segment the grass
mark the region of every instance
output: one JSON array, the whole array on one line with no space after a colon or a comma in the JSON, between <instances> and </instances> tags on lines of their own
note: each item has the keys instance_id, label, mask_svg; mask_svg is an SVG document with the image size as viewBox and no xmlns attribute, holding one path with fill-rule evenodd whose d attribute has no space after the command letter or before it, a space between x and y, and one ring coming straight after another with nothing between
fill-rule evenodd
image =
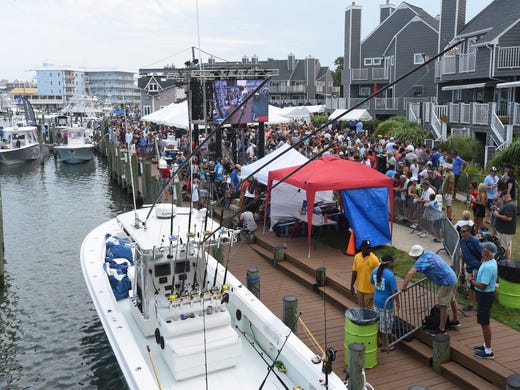
<instances>
[{"instance_id":1,"label":"grass","mask_svg":"<svg viewBox=\"0 0 520 390\"><path fill-rule=\"evenodd\" d=\"M394 266L394 273L399 277L404 279L408 270L414 265L414 259L408 255L408 253L391 246L386 245L372 250L379 258L385 253L391 253L396 260ZM491 317L495 320L513 329L520 331L520 309L515 309L507 308L495 301L492 308ZM345 231L334 234L328 234L320 237L320 242L340 250L345 250L347 239ZM468 209L468 205L454 200L452 214L454 222L462 218L462 212ZM517 232L513 240L513 244L512 259L520 259L520 244L514 245L520 241L520 233L519 224L520 222L517 218ZM465 296L457 293L457 300L460 305L466 305L468 301ZM415 273L411 282L416 282L424 276L420 273Z\"/></svg>"}]
</instances>

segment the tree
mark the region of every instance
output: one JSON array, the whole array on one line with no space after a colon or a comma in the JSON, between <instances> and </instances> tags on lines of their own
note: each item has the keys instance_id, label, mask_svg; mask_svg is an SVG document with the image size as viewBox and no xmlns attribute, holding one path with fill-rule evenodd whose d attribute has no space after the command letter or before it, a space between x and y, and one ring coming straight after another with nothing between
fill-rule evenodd
<instances>
[{"instance_id":1,"label":"tree","mask_svg":"<svg viewBox=\"0 0 520 390\"><path fill-rule=\"evenodd\" d=\"M338 57L334 60L334 64L336 67L334 71L332 73L333 81L333 85L337 87L339 86L341 91L340 95L343 96L343 92L342 91L343 87L342 82L342 73L344 66L344 58L345 57L342 56Z\"/></svg>"}]
</instances>

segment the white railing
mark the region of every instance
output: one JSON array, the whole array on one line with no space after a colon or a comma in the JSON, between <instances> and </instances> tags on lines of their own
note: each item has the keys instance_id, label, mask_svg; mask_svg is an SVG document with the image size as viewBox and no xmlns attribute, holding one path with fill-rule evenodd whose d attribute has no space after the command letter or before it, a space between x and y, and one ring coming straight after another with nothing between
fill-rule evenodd
<instances>
[{"instance_id":1,"label":"white railing","mask_svg":"<svg viewBox=\"0 0 520 390\"><path fill-rule=\"evenodd\" d=\"M460 103L460 123L463 124L469 124L471 121L471 104L467 103Z\"/></svg>"},{"instance_id":2,"label":"white railing","mask_svg":"<svg viewBox=\"0 0 520 390\"><path fill-rule=\"evenodd\" d=\"M474 72L476 68L476 52L472 52L474 53L460 54L459 57L459 73Z\"/></svg>"},{"instance_id":3,"label":"white railing","mask_svg":"<svg viewBox=\"0 0 520 390\"><path fill-rule=\"evenodd\" d=\"M512 125L520 125L520 104L518 103L514 103L512 113L513 111L512 118Z\"/></svg>"},{"instance_id":4,"label":"white railing","mask_svg":"<svg viewBox=\"0 0 520 390\"><path fill-rule=\"evenodd\" d=\"M469 137L471 136L471 132L470 128L452 128L451 131L452 131L452 135L463 136Z\"/></svg>"},{"instance_id":5,"label":"white railing","mask_svg":"<svg viewBox=\"0 0 520 390\"><path fill-rule=\"evenodd\" d=\"M408 103L407 106L408 120L412 122L419 123L421 122L420 117L419 119L420 113L420 103Z\"/></svg>"},{"instance_id":6,"label":"white railing","mask_svg":"<svg viewBox=\"0 0 520 390\"><path fill-rule=\"evenodd\" d=\"M520 68L520 46L516 46L512 47L498 47L497 64L497 69L503 69Z\"/></svg>"},{"instance_id":7,"label":"white railing","mask_svg":"<svg viewBox=\"0 0 520 390\"><path fill-rule=\"evenodd\" d=\"M375 101L375 109L378 110L398 110L399 108L399 98L376 98Z\"/></svg>"},{"instance_id":8,"label":"white railing","mask_svg":"<svg viewBox=\"0 0 520 390\"><path fill-rule=\"evenodd\" d=\"M435 105L435 110L436 116L439 118L443 118L444 116L447 120L448 116L448 106L446 105Z\"/></svg>"},{"instance_id":9,"label":"white railing","mask_svg":"<svg viewBox=\"0 0 520 390\"><path fill-rule=\"evenodd\" d=\"M364 100L366 99L364 98L349 98L348 101L348 107L346 108L350 108ZM358 107L356 108L369 109L370 107L370 101L365 102L365 103Z\"/></svg>"},{"instance_id":10,"label":"white railing","mask_svg":"<svg viewBox=\"0 0 520 390\"><path fill-rule=\"evenodd\" d=\"M459 123L460 115L460 107L458 103L449 103L449 111L448 109L449 114L448 118L450 123Z\"/></svg>"},{"instance_id":11,"label":"white railing","mask_svg":"<svg viewBox=\"0 0 520 390\"><path fill-rule=\"evenodd\" d=\"M445 56L440 60L439 65L439 75L441 76L445 74L455 74L456 72L456 56L454 55L448 55L450 56Z\"/></svg>"},{"instance_id":12,"label":"white railing","mask_svg":"<svg viewBox=\"0 0 520 390\"><path fill-rule=\"evenodd\" d=\"M433 103L428 102L424 103L423 111L424 115L424 122L426 123L430 123L430 118L432 107L434 103Z\"/></svg>"},{"instance_id":13,"label":"white railing","mask_svg":"<svg viewBox=\"0 0 520 390\"><path fill-rule=\"evenodd\" d=\"M498 144L503 144L506 139L506 134L505 127L499 118L493 110L491 113L491 128L495 136L498 140Z\"/></svg>"},{"instance_id":14,"label":"white railing","mask_svg":"<svg viewBox=\"0 0 520 390\"><path fill-rule=\"evenodd\" d=\"M472 103L473 107L473 114L472 123L475 124L481 125L485 125L489 124L489 113L490 109L489 104L485 103Z\"/></svg>"},{"instance_id":15,"label":"white railing","mask_svg":"<svg viewBox=\"0 0 520 390\"><path fill-rule=\"evenodd\" d=\"M388 79L388 69L384 67L382 68L372 68L372 78L373 80L384 79Z\"/></svg>"},{"instance_id":16,"label":"white railing","mask_svg":"<svg viewBox=\"0 0 520 390\"><path fill-rule=\"evenodd\" d=\"M430 117L430 123L434 131L436 138L436 139L440 139L442 134L442 124L439 118L436 113L435 107L436 105L435 104L431 104Z\"/></svg>"},{"instance_id":17,"label":"white railing","mask_svg":"<svg viewBox=\"0 0 520 390\"><path fill-rule=\"evenodd\" d=\"M368 69L366 68L362 68L364 69L351 69L351 80L368 80Z\"/></svg>"}]
</instances>

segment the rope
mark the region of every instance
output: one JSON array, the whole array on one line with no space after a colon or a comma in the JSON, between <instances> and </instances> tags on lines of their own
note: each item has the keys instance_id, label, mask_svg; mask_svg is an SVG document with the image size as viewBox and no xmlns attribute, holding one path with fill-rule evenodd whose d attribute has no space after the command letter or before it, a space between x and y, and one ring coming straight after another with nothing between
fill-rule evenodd
<instances>
[{"instance_id":1,"label":"rope","mask_svg":"<svg viewBox=\"0 0 520 390\"><path fill-rule=\"evenodd\" d=\"M309 328L308 328L300 316L299 320L308 334L312 341L319 350L324 357L325 353L325 352L319 344L315 337L313 335Z\"/></svg>"}]
</instances>

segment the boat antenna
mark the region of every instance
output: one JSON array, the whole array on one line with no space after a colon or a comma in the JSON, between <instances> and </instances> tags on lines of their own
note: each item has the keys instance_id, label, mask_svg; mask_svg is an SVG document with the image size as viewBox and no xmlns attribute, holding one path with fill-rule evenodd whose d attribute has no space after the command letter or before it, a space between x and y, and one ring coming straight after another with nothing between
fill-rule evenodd
<instances>
[{"instance_id":1,"label":"boat antenna","mask_svg":"<svg viewBox=\"0 0 520 390\"><path fill-rule=\"evenodd\" d=\"M259 390L263 389L264 386L268 377L273 370L276 363L282 351L285 346L288 339L293 332L293 330L297 322L300 318L302 313L300 312L290 328L289 332L286 336L285 339L276 356L273 360L273 363L269 366L268 371L264 379L259 388Z\"/></svg>"}]
</instances>

